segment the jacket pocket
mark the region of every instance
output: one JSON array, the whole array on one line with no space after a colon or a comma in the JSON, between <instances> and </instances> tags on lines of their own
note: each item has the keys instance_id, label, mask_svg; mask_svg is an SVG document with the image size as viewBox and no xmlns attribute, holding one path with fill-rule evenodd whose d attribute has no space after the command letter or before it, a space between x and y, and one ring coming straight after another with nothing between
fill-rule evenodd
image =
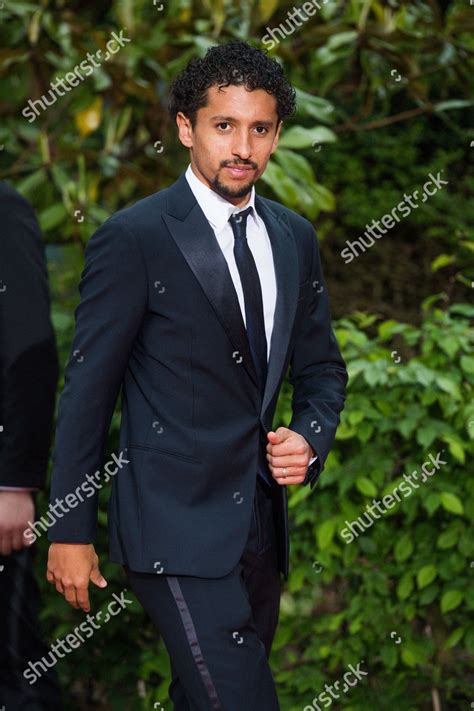
<instances>
[{"instance_id":1,"label":"jacket pocket","mask_svg":"<svg viewBox=\"0 0 474 711\"><path fill-rule=\"evenodd\" d=\"M156 452L168 456L182 460L194 463L202 464L202 461L194 457L180 453L180 452L173 451L156 447L152 447L147 445L143 445L136 443L129 443L128 447L131 449L135 449Z\"/></svg>"}]
</instances>

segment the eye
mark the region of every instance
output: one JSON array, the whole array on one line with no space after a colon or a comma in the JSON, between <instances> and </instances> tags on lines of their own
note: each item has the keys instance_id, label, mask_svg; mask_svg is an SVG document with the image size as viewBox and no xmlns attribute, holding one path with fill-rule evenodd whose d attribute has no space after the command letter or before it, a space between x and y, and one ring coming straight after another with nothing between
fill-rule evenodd
<instances>
[{"instance_id":1,"label":"eye","mask_svg":"<svg viewBox=\"0 0 474 711\"><path fill-rule=\"evenodd\" d=\"M221 123L217 124L217 127L220 128L223 126L230 126L230 124L229 123L224 121L225 122L219 122ZM224 130L223 128L222 130Z\"/></svg>"},{"instance_id":2,"label":"eye","mask_svg":"<svg viewBox=\"0 0 474 711\"><path fill-rule=\"evenodd\" d=\"M257 126L256 129L257 130L261 129L264 132L259 134L260 135L266 135L264 134L268 133L268 128L267 128L263 126Z\"/></svg>"}]
</instances>

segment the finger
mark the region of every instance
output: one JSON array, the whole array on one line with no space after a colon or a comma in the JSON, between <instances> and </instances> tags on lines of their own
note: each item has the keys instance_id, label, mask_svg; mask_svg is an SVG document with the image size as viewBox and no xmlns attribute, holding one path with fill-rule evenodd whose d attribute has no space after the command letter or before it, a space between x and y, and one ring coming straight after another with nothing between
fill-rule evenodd
<instances>
[{"instance_id":1,"label":"finger","mask_svg":"<svg viewBox=\"0 0 474 711\"><path fill-rule=\"evenodd\" d=\"M98 565L95 565L92 570L90 576L90 580L97 586L102 588L107 586L107 582L100 572Z\"/></svg>"},{"instance_id":2,"label":"finger","mask_svg":"<svg viewBox=\"0 0 474 711\"><path fill-rule=\"evenodd\" d=\"M270 467L273 477L277 480L281 480L285 483L298 483L304 479L306 475L307 467Z\"/></svg>"},{"instance_id":3,"label":"finger","mask_svg":"<svg viewBox=\"0 0 474 711\"><path fill-rule=\"evenodd\" d=\"M90 604L88 591L88 587L77 587L76 591L77 595L77 601L80 608L85 612L90 612Z\"/></svg>"},{"instance_id":4,"label":"finger","mask_svg":"<svg viewBox=\"0 0 474 711\"><path fill-rule=\"evenodd\" d=\"M292 485L302 483L303 480L304 482L304 477L300 475L298 476L293 476L279 477L281 476L276 477L276 481L281 485Z\"/></svg>"},{"instance_id":5,"label":"finger","mask_svg":"<svg viewBox=\"0 0 474 711\"><path fill-rule=\"evenodd\" d=\"M22 531L13 531L12 534L11 542L12 550L17 551L21 550L24 547L23 542L23 535Z\"/></svg>"},{"instance_id":6,"label":"finger","mask_svg":"<svg viewBox=\"0 0 474 711\"><path fill-rule=\"evenodd\" d=\"M274 456L287 456L297 454L302 453L294 450L298 450L298 444L293 441L289 439L283 442L272 445L271 454Z\"/></svg>"},{"instance_id":7,"label":"finger","mask_svg":"<svg viewBox=\"0 0 474 711\"><path fill-rule=\"evenodd\" d=\"M280 454L302 453L304 450L300 438L296 439L294 436L294 432L288 431L288 435L275 440L273 443L271 441L267 443L266 448L267 453L271 453L275 455Z\"/></svg>"},{"instance_id":8,"label":"finger","mask_svg":"<svg viewBox=\"0 0 474 711\"><path fill-rule=\"evenodd\" d=\"M299 468L302 469L306 469L308 465L309 461L309 457L305 454L304 455L298 454L292 454L294 455L276 456L271 456L270 454L269 462L273 467L278 468L282 468L284 467L289 468L291 467L295 469Z\"/></svg>"},{"instance_id":9,"label":"finger","mask_svg":"<svg viewBox=\"0 0 474 711\"><path fill-rule=\"evenodd\" d=\"M290 478L290 477L299 476L301 473L298 468L282 467L274 467L272 472L275 477L284 479L286 480Z\"/></svg>"},{"instance_id":10,"label":"finger","mask_svg":"<svg viewBox=\"0 0 474 711\"><path fill-rule=\"evenodd\" d=\"M294 477L284 476L278 476L280 477L276 477L276 481L281 485L279 486L288 486L288 484L296 484L296 481L293 481Z\"/></svg>"},{"instance_id":11,"label":"finger","mask_svg":"<svg viewBox=\"0 0 474 711\"><path fill-rule=\"evenodd\" d=\"M68 585L64 587L64 594L66 601L72 605L75 609L79 608L76 595L76 589L74 585Z\"/></svg>"},{"instance_id":12,"label":"finger","mask_svg":"<svg viewBox=\"0 0 474 711\"><path fill-rule=\"evenodd\" d=\"M270 463L276 469L283 469L283 467L297 469L306 466L308 461L308 457L302 457L293 455L289 456L288 455L283 457L272 457Z\"/></svg>"},{"instance_id":13,"label":"finger","mask_svg":"<svg viewBox=\"0 0 474 711\"><path fill-rule=\"evenodd\" d=\"M55 584L55 578L53 573L49 570L47 570L46 574L46 578L49 583Z\"/></svg>"},{"instance_id":14,"label":"finger","mask_svg":"<svg viewBox=\"0 0 474 711\"><path fill-rule=\"evenodd\" d=\"M274 447L275 446L282 443L286 440L289 435L283 432L279 431L269 431L267 434L267 446L269 445Z\"/></svg>"},{"instance_id":15,"label":"finger","mask_svg":"<svg viewBox=\"0 0 474 711\"><path fill-rule=\"evenodd\" d=\"M284 442L286 440L290 437L294 436L294 431L290 430L290 429L283 426L279 426L275 431L275 434L279 439L280 442Z\"/></svg>"},{"instance_id":16,"label":"finger","mask_svg":"<svg viewBox=\"0 0 474 711\"><path fill-rule=\"evenodd\" d=\"M64 588L60 579L56 578L55 579L55 586L57 591L62 595L64 595Z\"/></svg>"},{"instance_id":17,"label":"finger","mask_svg":"<svg viewBox=\"0 0 474 711\"><path fill-rule=\"evenodd\" d=\"M6 556L11 554L12 550L11 538L11 534L9 533L5 533L0 540L0 555L2 555Z\"/></svg>"}]
</instances>

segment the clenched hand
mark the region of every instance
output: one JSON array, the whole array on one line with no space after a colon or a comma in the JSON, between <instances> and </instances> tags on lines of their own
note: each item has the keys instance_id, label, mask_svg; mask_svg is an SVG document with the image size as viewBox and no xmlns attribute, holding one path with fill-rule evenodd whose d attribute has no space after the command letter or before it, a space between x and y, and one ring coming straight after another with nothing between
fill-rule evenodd
<instances>
[{"instance_id":1,"label":"clenched hand","mask_svg":"<svg viewBox=\"0 0 474 711\"><path fill-rule=\"evenodd\" d=\"M28 521L33 521L34 517L34 504L32 495L28 492L0 491L0 554L6 556L12 553L30 545L29 541L23 534L28 527Z\"/></svg>"},{"instance_id":2,"label":"clenched hand","mask_svg":"<svg viewBox=\"0 0 474 711\"><path fill-rule=\"evenodd\" d=\"M270 470L273 476L279 484L284 485L301 483L304 481L309 462L314 453L312 448L303 436L285 427L279 427L275 432L270 431L266 434L269 441L266 448L267 452L266 456L268 461ZM282 472L285 467L286 471Z\"/></svg>"}]
</instances>

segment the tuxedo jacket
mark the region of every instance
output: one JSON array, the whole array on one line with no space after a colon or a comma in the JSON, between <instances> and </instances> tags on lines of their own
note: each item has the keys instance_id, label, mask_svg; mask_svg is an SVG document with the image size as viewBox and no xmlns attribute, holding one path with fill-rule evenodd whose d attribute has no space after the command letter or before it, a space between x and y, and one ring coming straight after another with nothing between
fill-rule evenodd
<instances>
[{"instance_id":1,"label":"tuxedo jacket","mask_svg":"<svg viewBox=\"0 0 474 711\"><path fill-rule=\"evenodd\" d=\"M44 246L39 226L32 207L23 197L5 182L0 182L0 423L3 428L0 432L0 487L42 487L45 483L51 440L59 366L54 332L50 318L50 303L48 277Z\"/></svg>"},{"instance_id":2,"label":"tuxedo jacket","mask_svg":"<svg viewBox=\"0 0 474 711\"><path fill-rule=\"evenodd\" d=\"M292 417L287 426L305 437L319 456L304 480L313 487L331 448L345 397L347 372L333 332L316 236L310 222L280 204L256 195L255 206L265 223L271 243L277 284L277 295L265 390L261 394L238 299L227 264L213 232L183 173L174 184L114 214L95 233L87 244L76 315L76 328L59 405L53 458L51 503L77 490L95 471L100 481L109 424L121 388L120 464L113 476L108 508L109 550L111 560L142 572L217 578L225 575L238 563L246 542L256 484L259 449L265 451L281 384L288 369L293 390ZM51 541L87 543L95 540L97 524L97 491L82 494L80 503L61 515L47 533ZM289 569L289 545L287 489L278 485L275 510L279 567L286 579Z\"/></svg>"}]
</instances>

